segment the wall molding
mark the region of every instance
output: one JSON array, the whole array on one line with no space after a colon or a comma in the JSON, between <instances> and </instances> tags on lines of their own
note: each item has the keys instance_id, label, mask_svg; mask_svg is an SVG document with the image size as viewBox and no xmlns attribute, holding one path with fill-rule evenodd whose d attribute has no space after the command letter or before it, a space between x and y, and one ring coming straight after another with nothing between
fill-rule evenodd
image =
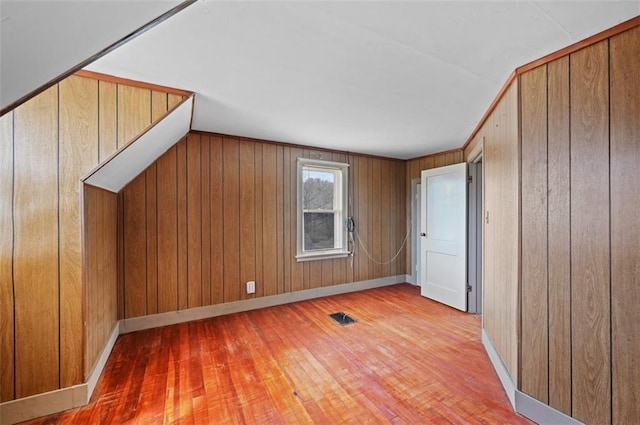
<instances>
[{"instance_id":1,"label":"wall molding","mask_svg":"<svg viewBox=\"0 0 640 425\"><path fill-rule=\"evenodd\" d=\"M115 325L97 361L85 383L2 403L0 405L0 425L12 424L84 406L88 404L119 335L126 333L163 326L258 309L329 296L349 293L407 282L409 276L404 275L388 277L318 288L271 296L250 299L203 307L120 320Z\"/></svg>"},{"instance_id":2,"label":"wall molding","mask_svg":"<svg viewBox=\"0 0 640 425\"><path fill-rule=\"evenodd\" d=\"M583 423L530 396L518 390L512 380L497 351L491 341L484 328L482 330L482 343L509 399L516 412L526 417L539 424L570 425L579 425Z\"/></svg>"},{"instance_id":3,"label":"wall molding","mask_svg":"<svg viewBox=\"0 0 640 425\"><path fill-rule=\"evenodd\" d=\"M311 289L276 295L262 297L182 310L120 320L120 334L203 319L252 310L335 295L343 294L392 285L407 282L407 274L394 276Z\"/></svg>"}]
</instances>

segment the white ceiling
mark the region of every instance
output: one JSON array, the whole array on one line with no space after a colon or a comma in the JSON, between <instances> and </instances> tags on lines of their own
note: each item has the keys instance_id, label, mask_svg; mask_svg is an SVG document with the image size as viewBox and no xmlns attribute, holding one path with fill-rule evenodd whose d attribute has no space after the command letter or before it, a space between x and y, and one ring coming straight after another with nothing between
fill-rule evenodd
<instances>
[{"instance_id":1,"label":"white ceiling","mask_svg":"<svg viewBox=\"0 0 640 425\"><path fill-rule=\"evenodd\" d=\"M17 1L1 0L0 8L0 111L8 106L107 48L176 6L182 0L107 1L54 0L42 1L25 0Z\"/></svg>"},{"instance_id":2,"label":"white ceiling","mask_svg":"<svg viewBox=\"0 0 640 425\"><path fill-rule=\"evenodd\" d=\"M640 1L519 1L325 2L218 1L202 0L88 66L89 70L195 91L194 129L402 158L408 158L462 146L513 68L524 64L640 14ZM64 25L48 26L54 34L67 32ZM68 13L67 2L53 2ZM68 44L70 50L84 44L78 42ZM128 1L129 8L140 1Z\"/></svg>"}]
</instances>

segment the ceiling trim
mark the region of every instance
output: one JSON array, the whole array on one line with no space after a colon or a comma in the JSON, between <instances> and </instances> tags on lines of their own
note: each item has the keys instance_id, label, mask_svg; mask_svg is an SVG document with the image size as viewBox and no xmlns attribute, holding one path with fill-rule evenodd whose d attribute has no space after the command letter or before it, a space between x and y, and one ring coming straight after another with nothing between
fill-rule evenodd
<instances>
[{"instance_id":1,"label":"ceiling trim","mask_svg":"<svg viewBox=\"0 0 640 425\"><path fill-rule=\"evenodd\" d=\"M464 150L473 140L513 82L518 76L535 68L549 63L555 60L602 41L631 29L640 26L640 16L637 16L585 39L577 42L559 50L516 68L510 75L468 138L461 149Z\"/></svg>"},{"instance_id":2,"label":"ceiling trim","mask_svg":"<svg viewBox=\"0 0 640 425\"><path fill-rule=\"evenodd\" d=\"M86 70L81 70L74 73L75 76L93 79L101 81L125 85L129 86L157 91L161 91L166 93L188 97L194 94L193 92L181 89L140 81L110 75Z\"/></svg>"},{"instance_id":3,"label":"ceiling trim","mask_svg":"<svg viewBox=\"0 0 640 425\"><path fill-rule=\"evenodd\" d=\"M170 10L156 18L124 37L102 50L83 61L41 86L30 92L26 95L3 108L0 112L0 117L51 87L90 64L99 58L127 43L133 39L159 24L176 14L197 1L198 0L185 0Z\"/></svg>"}]
</instances>

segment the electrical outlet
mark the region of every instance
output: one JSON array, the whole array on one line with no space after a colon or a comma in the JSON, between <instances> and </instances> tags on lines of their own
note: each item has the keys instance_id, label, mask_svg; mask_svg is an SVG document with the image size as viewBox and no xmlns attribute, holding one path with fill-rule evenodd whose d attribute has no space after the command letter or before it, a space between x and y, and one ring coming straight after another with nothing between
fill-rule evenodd
<instances>
[{"instance_id":1,"label":"electrical outlet","mask_svg":"<svg viewBox=\"0 0 640 425\"><path fill-rule=\"evenodd\" d=\"M246 288L247 294L251 294L255 293L255 281L247 281L246 284Z\"/></svg>"}]
</instances>

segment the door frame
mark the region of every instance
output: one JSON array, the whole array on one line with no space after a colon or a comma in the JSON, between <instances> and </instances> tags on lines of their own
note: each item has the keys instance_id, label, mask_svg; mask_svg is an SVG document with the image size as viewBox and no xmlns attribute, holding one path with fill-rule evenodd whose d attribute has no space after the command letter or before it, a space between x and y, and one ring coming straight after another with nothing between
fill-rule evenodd
<instances>
[{"instance_id":1,"label":"door frame","mask_svg":"<svg viewBox=\"0 0 640 425\"><path fill-rule=\"evenodd\" d=\"M483 308L483 227L484 193L483 165L482 161L483 155L483 143L480 143L471 153L468 158L468 173L469 177L468 198L468 225L467 223L468 234L467 238L468 244L467 283L468 287L467 298L468 313L482 314Z\"/></svg>"},{"instance_id":2,"label":"door frame","mask_svg":"<svg viewBox=\"0 0 640 425\"><path fill-rule=\"evenodd\" d=\"M421 178L415 178L411 180L411 221L410 225L411 239L411 271L410 275L412 284L419 286L419 259L418 255L420 247L420 207L418 201Z\"/></svg>"}]
</instances>

